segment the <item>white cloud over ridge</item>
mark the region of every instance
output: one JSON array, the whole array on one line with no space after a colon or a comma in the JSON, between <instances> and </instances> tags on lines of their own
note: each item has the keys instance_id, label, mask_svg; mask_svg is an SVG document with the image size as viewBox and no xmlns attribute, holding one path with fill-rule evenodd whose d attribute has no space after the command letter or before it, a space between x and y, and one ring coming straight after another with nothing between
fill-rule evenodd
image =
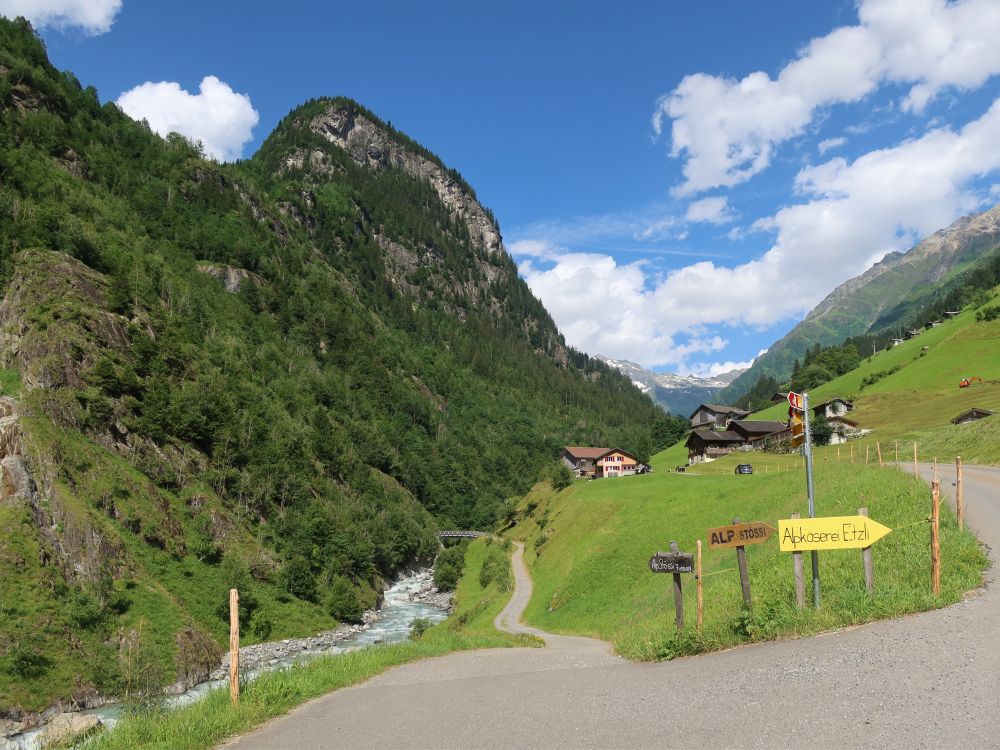
<instances>
[{"instance_id":1,"label":"white cloud over ridge","mask_svg":"<svg viewBox=\"0 0 1000 750\"><path fill-rule=\"evenodd\" d=\"M511 245L513 254L528 258L519 265L522 275L548 308L570 344L585 351L633 360L648 367L671 366L680 371L708 372L709 365L693 363L691 359L722 350L727 343L712 330L722 326L765 328L810 310L836 285L862 272L890 250L905 250L921 238L948 225L958 216L979 209L985 197L973 187L977 180L1000 169L1000 98L982 116L959 129L938 128L892 147L871 151L852 161L840 157L800 170L794 183L800 201L755 224L756 230L775 232L774 244L761 257L728 268L706 260L658 276L642 261L625 265L602 253L576 253L542 242L523 245L534 253L518 253L521 242Z\"/></svg>"},{"instance_id":2,"label":"white cloud over ridge","mask_svg":"<svg viewBox=\"0 0 1000 750\"><path fill-rule=\"evenodd\" d=\"M137 121L145 119L153 130L163 136L175 131L194 141L201 141L207 155L222 161L231 161L241 156L243 147L252 137L252 131L260 119L247 95L234 92L230 86L214 76L206 76L202 81L197 95L187 92L176 82L147 82L121 94L116 102L124 112Z\"/></svg>"},{"instance_id":3,"label":"white cloud over ridge","mask_svg":"<svg viewBox=\"0 0 1000 750\"><path fill-rule=\"evenodd\" d=\"M0 14L9 18L21 16L27 19L37 28L50 27L60 29L79 26L86 34L97 35L108 32L122 4L122 0L0 0Z\"/></svg>"},{"instance_id":4,"label":"white cloud over ridge","mask_svg":"<svg viewBox=\"0 0 1000 750\"><path fill-rule=\"evenodd\" d=\"M860 25L843 27L812 41L774 78L759 70L738 80L699 73L686 76L672 92L659 100L652 124L658 135L670 120L672 156L685 159L683 166L684 182L675 188L675 194L682 196L741 183L767 168L777 145L804 132L822 106L859 101L887 81L911 85L902 105L907 111L919 111L939 92L949 87L973 89L1000 71L1000 7L992 0L862 0L858 6Z\"/></svg>"}]
</instances>

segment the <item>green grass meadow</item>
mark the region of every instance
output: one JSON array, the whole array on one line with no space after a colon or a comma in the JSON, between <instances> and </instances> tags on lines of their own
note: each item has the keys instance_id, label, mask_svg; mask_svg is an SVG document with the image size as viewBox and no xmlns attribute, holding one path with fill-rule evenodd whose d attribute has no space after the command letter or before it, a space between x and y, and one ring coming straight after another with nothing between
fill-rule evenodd
<instances>
[{"instance_id":1,"label":"green grass meadow","mask_svg":"<svg viewBox=\"0 0 1000 750\"><path fill-rule=\"evenodd\" d=\"M513 586L507 549L483 538L468 545L462 577L456 590L456 607L449 619L429 629L418 639L396 644L372 647L346 654L319 657L305 664L266 674L243 685L239 705L232 706L227 688L211 691L202 701L174 711L144 710L128 713L113 730L102 735L87 745L89 750L129 750L147 748L162 750L193 750L212 747L228 738L250 731L264 722L287 712L309 700L340 688L356 684L398 665L461 650L541 645L541 641L530 636L501 633L493 628L493 620L509 598ZM490 569L490 575L483 576L484 565Z\"/></svg>"},{"instance_id":2,"label":"green grass meadow","mask_svg":"<svg viewBox=\"0 0 1000 750\"><path fill-rule=\"evenodd\" d=\"M525 542L536 588L525 620L545 630L591 636L611 641L618 653L630 659L654 660L757 641L818 632L942 606L959 600L966 592L980 585L988 559L971 533L959 531L950 511L942 507L942 593L938 599L931 595L929 525L930 493L926 484L891 468L818 462L815 479L817 515L853 515L865 505L871 517L895 530L874 545L875 593L865 591L861 553L857 549L819 553L823 607L799 610L795 605L792 555L778 551L777 538L746 548L754 605L752 614L743 608L734 550L708 551L705 529L730 523L734 517L775 523L795 511L808 515L804 470L777 467L783 457L766 457L776 465L774 473L737 476L731 472L738 458L731 456L726 470L718 474L680 474L662 470L652 475L577 482L559 494L542 484L524 502L533 511L510 533ZM651 573L647 562L652 552L668 550L670 541L677 541L681 550L694 552L696 539L703 540L704 628L696 633L695 578L683 575L686 627L679 633L674 626L672 576ZM677 464L676 454L654 459L654 466Z\"/></svg>"}]
</instances>

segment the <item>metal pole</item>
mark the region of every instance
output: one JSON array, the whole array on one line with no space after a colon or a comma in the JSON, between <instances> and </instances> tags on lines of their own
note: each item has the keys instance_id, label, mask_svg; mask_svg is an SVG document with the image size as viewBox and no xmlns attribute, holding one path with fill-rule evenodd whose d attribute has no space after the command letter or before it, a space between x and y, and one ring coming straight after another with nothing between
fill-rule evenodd
<instances>
[{"instance_id":1,"label":"metal pole","mask_svg":"<svg viewBox=\"0 0 1000 750\"><path fill-rule=\"evenodd\" d=\"M803 393L804 419L804 442L808 498L808 511L810 519L816 517L815 510L813 468L811 442L809 398L808 393ZM818 562L818 553L815 549L811 553L812 577L814 608L820 609L820 582Z\"/></svg>"}]
</instances>

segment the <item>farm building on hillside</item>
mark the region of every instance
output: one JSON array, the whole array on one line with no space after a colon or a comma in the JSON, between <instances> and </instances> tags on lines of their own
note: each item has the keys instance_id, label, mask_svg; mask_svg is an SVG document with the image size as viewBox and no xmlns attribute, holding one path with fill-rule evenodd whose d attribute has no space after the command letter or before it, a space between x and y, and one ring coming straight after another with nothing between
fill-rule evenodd
<instances>
[{"instance_id":1,"label":"farm building on hillside","mask_svg":"<svg viewBox=\"0 0 1000 750\"><path fill-rule=\"evenodd\" d=\"M730 423L730 429L743 437L745 442L750 448L757 449L762 448L772 443L791 439L791 428L785 423L777 421L759 420L735 420Z\"/></svg>"},{"instance_id":2,"label":"farm building on hillside","mask_svg":"<svg viewBox=\"0 0 1000 750\"><path fill-rule=\"evenodd\" d=\"M718 458L727 454L746 443L744 439L739 433L732 431L717 431L707 428L699 428L691 432L686 442L688 450L688 463L693 464Z\"/></svg>"},{"instance_id":3,"label":"farm building on hillside","mask_svg":"<svg viewBox=\"0 0 1000 750\"><path fill-rule=\"evenodd\" d=\"M701 404L690 417L691 429L716 427L724 429L731 420L744 418L751 412L735 407L711 404Z\"/></svg>"},{"instance_id":4,"label":"farm building on hillside","mask_svg":"<svg viewBox=\"0 0 1000 750\"><path fill-rule=\"evenodd\" d=\"M995 414L995 411L974 407L951 419L951 423L957 425L969 423Z\"/></svg>"},{"instance_id":5,"label":"farm building on hillside","mask_svg":"<svg viewBox=\"0 0 1000 750\"><path fill-rule=\"evenodd\" d=\"M561 459L574 473L577 478L595 476L597 472L597 460L612 450L608 448L571 446L566 446Z\"/></svg>"},{"instance_id":6,"label":"farm building on hillside","mask_svg":"<svg viewBox=\"0 0 1000 750\"><path fill-rule=\"evenodd\" d=\"M736 419L729 421L727 430L719 431L706 428L699 428L690 433L686 443L689 464L714 460L735 450L761 450L772 444L791 439L791 427L785 423L777 421Z\"/></svg>"},{"instance_id":7,"label":"farm building on hillside","mask_svg":"<svg viewBox=\"0 0 1000 750\"><path fill-rule=\"evenodd\" d=\"M787 401L788 396L788 392L775 392L772 396L770 400L772 404L782 403Z\"/></svg>"},{"instance_id":8,"label":"farm building on hillside","mask_svg":"<svg viewBox=\"0 0 1000 750\"><path fill-rule=\"evenodd\" d=\"M851 411L855 408L853 404L845 399L837 397L821 403L811 408L816 418L822 416L828 419L844 415Z\"/></svg>"},{"instance_id":9,"label":"farm building on hillside","mask_svg":"<svg viewBox=\"0 0 1000 750\"><path fill-rule=\"evenodd\" d=\"M620 449L613 449L601 457L597 460L597 477L617 477L636 474L638 463L636 457Z\"/></svg>"},{"instance_id":10,"label":"farm building on hillside","mask_svg":"<svg viewBox=\"0 0 1000 750\"><path fill-rule=\"evenodd\" d=\"M836 445L844 443L851 439L867 434L871 430L862 430L858 423L841 415L828 417L828 421L833 430L830 442L831 445Z\"/></svg>"}]
</instances>

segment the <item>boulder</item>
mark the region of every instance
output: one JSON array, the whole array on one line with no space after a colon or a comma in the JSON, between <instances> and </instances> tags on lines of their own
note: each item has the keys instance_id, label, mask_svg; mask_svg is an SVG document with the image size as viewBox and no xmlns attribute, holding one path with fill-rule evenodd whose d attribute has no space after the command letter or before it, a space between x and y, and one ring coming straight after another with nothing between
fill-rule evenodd
<instances>
[{"instance_id":1,"label":"boulder","mask_svg":"<svg viewBox=\"0 0 1000 750\"><path fill-rule=\"evenodd\" d=\"M43 750L60 746L84 737L98 730L103 725L97 716L74 713L64 713L55 717L37 736L38 747Z\"/></svg>"}]
</instances>

